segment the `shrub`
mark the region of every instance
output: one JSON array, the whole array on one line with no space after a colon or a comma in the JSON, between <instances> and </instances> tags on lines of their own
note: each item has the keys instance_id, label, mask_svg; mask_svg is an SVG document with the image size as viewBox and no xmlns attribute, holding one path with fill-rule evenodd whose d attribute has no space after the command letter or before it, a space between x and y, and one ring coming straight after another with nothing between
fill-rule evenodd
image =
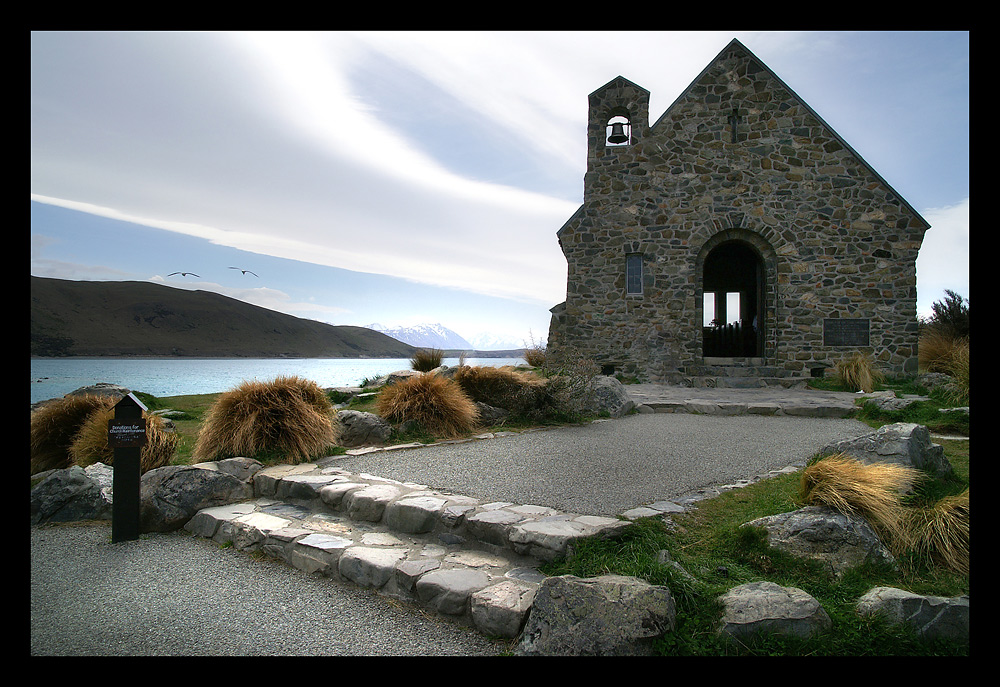
<instances>
[{"instance_id":1,"label":"shrub","mask_svg":"<svg viewBox=\"0 0 1000 687\"><path fill-rule=\"evenodd\" d=\"M876 385L884 380L884 375L875 368L868 354L858 352L851 357L836 364L834 370L835 377L844 385L856 391L863 391L867 393L874 391Z\"/></svg>"},{"instance_id":2,"label":"shrub","mask_svg":"<svg viewBox=\"0 0 1000 687\"><path fill-rule=\"evenodd\" d=\"M68 452L74 464L83 467L99 462L113 466L114 450L108 443L108 423L114 416L114 407L98 409L88 416L70 446ZM146 422L146 443L140 450L140 473L169 464L179 442L177 434L169 430L163 418L157 415L144 415Z\"/></svg>"},{"instance_id":3,"label":"shrub","mask_svg":"<svg viewBox=\"0 0 1000 687\"><path fill-rule=\"evenodd\" d=\"M909 524L915 549L945 567L962 574L968 574L970 570L969 547L969 491L967 488L962 494L942 498L930 508L912 510Z\"/></svg>"},{"instance_id":4,"label":"shrub","mask_svg":"<svg viewBox=\"0 0 1000 687\"><path fill-rule=\"evenodd\" d=\"M30 424L30 451L31 475L46 470L68 468L74 463L69 453L69 449L81 427L90 415L96 411L113 407L119 400L113 397L94 395L83 395L79 396L69 396L49 402L31 413Z\"/></svg>"},{"instance_id":5,"label":"shrub","mask_svg":"<svg viewBox=\"0 0 1000 687\"><path fill-rule=\"evenodd\" d=\"M806 504L829 506L845 514L856 514L864 517L877 532L887 538L890 548L900 552L911 544L907 522L907 513L902 501L902 494L910 490L924 475L919 470L898 464L886 463L865 464L842 453L838 453L821 459L804 470L800 485L800 500Z\"/></svg>"},{"instance_id":6,"label":"shrub","mask_svg":"<svg viewBox=\"0 0 1000 687\"><path fill-rule=\"evenodd\" d=\"M533 373L518 371L509 366L500 367L484 366L468 366L457 369L454 379L472 400L505 409L517 416L527 416L541 409L548 399L547 382Z\"/></svg>"},{"instance_id":7,"label":"shrub","mask_svg":"<svg viewBox=\"0 0 1000 687\"><path fill-rule=\"evenodd\" d=\"M968 339L953 336L947 329L936 327L924 327L921 333L918 344L918 362L921 369L927 372L943 372L949 374L953 358L963 349L968 350Z\"/></svg>"},{"instance_id":8,"label":"shrub","mask_svg":"<svg viewBox=\"0 0 1000 687\"><path fill-rule=\"evenodd\" d=\"M945 300L932 303L932 315L928 321L928 327L942 330L946 334L954 338L967 338L969 334L969 301L950 289L945 289Z\"/></svg>"},{"instance_id":9,"label":"shrub","mask_svg":"<svg viewBox=\"0 0 1000 687\"><path fill-rule=\"evenodd\" d=\"M318 384L295 376L277 377L271 382L248 381L221 395L207 413L197 439L193 455L194 462L202 462L237 456L256 457L279 454L284 462L295 464L324 454L335 439L333 422L334 408Z\"/></svg>"},{"instance_id":10,"label":"shrub","mask_svg":"<svg viewBox=\"0 0 1000 687\"><path fill-rule=\"evenodd\" d=\"M376 407L378 414L390 422L399 423L414 421L426 430L437 435L449 437L459 436L473 430L478 416L478 411L474 403L456 382L441 376L424 373L383 388L378 397Z\"/></svg>"},{"instance_id":11,"label":"shrub","mask_svg":"<svg viewBox=\"0 0 1000 687\"><path fill-rule=\"evenodd\" d=\"M546 358L546 353L544 343L535 342L532 334L529 332L530 343L525 343L524 358L528 365L532 367L541 368L545 366Z\"/></svg>"},{"instance_id":12,"label":"shrub","mask_svg":"<svg viewBox=\"0 0 1000 687\"><path fill-rule=\"evenodd\" d=\"M443 358L443 352L438 349L421 349L416 352L411 360L411 368L416 371L423 372L428 372L441 366Z\"/></svg>"}]
</instances>

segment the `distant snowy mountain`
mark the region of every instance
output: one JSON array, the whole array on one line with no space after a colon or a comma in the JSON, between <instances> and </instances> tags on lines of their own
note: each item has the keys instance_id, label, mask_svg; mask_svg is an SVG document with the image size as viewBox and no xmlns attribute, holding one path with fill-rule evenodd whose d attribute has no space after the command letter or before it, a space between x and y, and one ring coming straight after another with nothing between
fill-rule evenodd
<instances>
[{"instance_id":1,"label":"distant snowy mountain","mask_svg":"<svg viewBox=\"0 0 1000 687\"><path fill-rule=\"evenodd\" d=\"M483 351L494 350L503 350L520 349L525 347L525 341L522 339L514 339L508 336L504 336L487 333L480 333L470 338L470 342L475 350Z\"/></svg>"},{"instance_id":2,"label":"distant snowy mountain","mask_svg":"<svg viewBox=\"0 0 1000 687\"><path fill-rule=\"evenodd\" d=\"M472 350L474 346L455 332L439 324L424 324L407 327L399 327L393 328L384 326L378 323L368 324L367 328L380 332L405 343L422 348L453 349L465 349Z\"/></svg>"}]
</instances>

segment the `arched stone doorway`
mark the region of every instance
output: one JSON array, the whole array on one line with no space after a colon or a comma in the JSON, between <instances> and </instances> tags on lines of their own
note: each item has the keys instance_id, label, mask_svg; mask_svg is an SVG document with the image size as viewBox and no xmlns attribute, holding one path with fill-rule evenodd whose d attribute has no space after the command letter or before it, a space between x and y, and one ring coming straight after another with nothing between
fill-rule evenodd
<instances>
[{"instance_id":1,"label":"arched stone doorway","mask_svg":"<svg viewBox=\"0 0 1000 687\"><path fill-rule=\"evenodd\" d=\"M756 246L738 238L722 239L711 246L707 245L701 269L703 326L703 357L764 357L764 349L766 317L767 271L763 257Z\"/></svg>"}]
</instances>

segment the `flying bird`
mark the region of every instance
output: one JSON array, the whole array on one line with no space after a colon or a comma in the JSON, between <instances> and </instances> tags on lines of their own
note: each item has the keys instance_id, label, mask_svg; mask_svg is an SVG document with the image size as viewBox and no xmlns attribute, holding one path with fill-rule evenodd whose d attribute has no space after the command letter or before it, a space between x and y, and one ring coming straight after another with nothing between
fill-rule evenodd
<instances>
[{"instance_id":1,"label":"flying bird","mask_svg":"<svg viewBox=\"0 0 1000 687\"><path fill-rule=\"evenodd\" d=\"M167 276L172 276L178 274L182 275L183 276L187 276L189 275L194 276L200 278L200 275L194 274L196 273L182 272L176 272L165 275Z\"/></svg>"},{"instance_id":2,"label":"flying bird","mask_svg":"<svg viewBox=\"0 0 1000 687\"><path fill-rule=\"evenodd\" d=\"M244 275L248 273L253 275L254 276L259 278L259 275L251 271L236 267L229 267L229 269L233 269L240 270Z\"/></svg>"}]
</instances>

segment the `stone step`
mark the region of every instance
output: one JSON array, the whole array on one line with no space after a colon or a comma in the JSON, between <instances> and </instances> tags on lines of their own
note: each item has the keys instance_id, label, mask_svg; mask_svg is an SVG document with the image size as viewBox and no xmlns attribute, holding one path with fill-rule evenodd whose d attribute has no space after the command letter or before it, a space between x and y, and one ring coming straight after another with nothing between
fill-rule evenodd
<instances>
[{"instance_id":1,"label":"stone step","mask_svg":"<svg viewBox=\"0 0 1000 687\"><path fill-rule=\"evenodd\" d=\"M738 375L726 374L722 375L706 374L689 378L692 387L705 388L805 388L808 383L809 377L776 376L756 375L749 373Z\"/></svg>"},{"instance_id":2,"label":"stone step","mask_svg":"<svg viewBox=\"0 0 1000 687\"><path fill-rule=\"evenodd\" d=\"M352 474L339 468L314 464L266 467L254 475L254 500L200 510L184 527L192 533L241 550L258 550L304 571L371 588L384 595L410 602L450 617L492 636L515 637L523 624L542 575L538 569L542 562L571 554L573 543L581 538L617 535L629 522L625 520L560 512L550 508L499 502L481 504L474 499L431 490L423 485L404 483L365 474Z\"/></svg>"}]
</instances>

